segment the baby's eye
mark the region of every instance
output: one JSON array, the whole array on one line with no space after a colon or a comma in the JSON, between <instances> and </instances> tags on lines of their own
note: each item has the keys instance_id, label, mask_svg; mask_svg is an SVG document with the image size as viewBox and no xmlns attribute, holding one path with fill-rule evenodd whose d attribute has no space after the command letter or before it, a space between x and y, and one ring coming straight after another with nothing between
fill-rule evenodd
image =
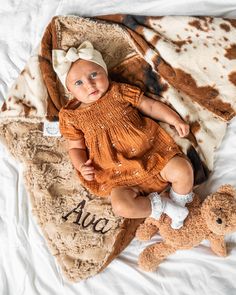
<instances>
[{"instance_id":1,"label":"baby's eye","mask_svg":"<svg viewBox=\"0 0 236 295\"><path fill-rule=\"evenodd\" d=\"M90 75L93 80L97 75L97 72L92 72L94 73L90 73L92 74Z\"/></svg>"},{"instance_id":2,"label":"baby's eye","mask_svg":"<svg viewBox=\"0 0 236 295\"><path fill-rule=\"evenodd\" d=\"M79 86L82 85L82 81L81 80L77 80L75 83L75 86Z\"/></svg>"}]
</instances>

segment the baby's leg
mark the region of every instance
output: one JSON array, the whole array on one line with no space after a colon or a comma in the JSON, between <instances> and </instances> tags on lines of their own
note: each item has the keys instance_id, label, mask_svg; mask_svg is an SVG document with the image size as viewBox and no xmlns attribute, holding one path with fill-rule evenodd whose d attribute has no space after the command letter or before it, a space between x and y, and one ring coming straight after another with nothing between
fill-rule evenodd
<instances>
[{"instance_id":1,"label":"baby's leg","mask_svg":"<svg viewBox=\"0 0 236 295\"><path fill-rule=\"evenodd\" d=\"M175 156L170 160L162 170L160 173L163 178L167 181L171 183L172 187L170 191L170 196L174 202L175 201L178 204L184 207L187 202L191 202L193 197L193 193L192 192L194 179L193 170L191 165L188 160L184 158L179 156Z\"/></svg>"},{"instance_id":2,"label":"baby's leg","mask_svg":"<svg viewBox=\"0 0 236 295\"><path fill-rule=\"evenodd\" d=\"M127 218L145 218L151 215L151 204L149 199L144 196L141 196L138 189L134 187L116 187L112 189L110 199L111 197L111 203L113 211L117 216L121 216Z\"/></svg>"},{"instance_id":3,"label":"baby's leg","mask_svg":"<svg viewBox=\"0 0 236 295\"><path fill-rule=\"evenodd\" d=\"M174 219L173 228L179 228L188 214L187 208L183 208L177 205L171 200L167 198L161 198L157 192L151 193L146 197L140 195L138 190L134 187L117 187L112 189L111 194L111 202L113 211L116 215L121 216L127 218L142 218L151 217L157 219L159 219L162 213L165 213L172 218L172 222Z\"/></svg>"},{"instance_id":4,"label":"baby's leg","mask_svg":"<svg viewBox=\"0 0 236 295\"><path fill-rule=\"evenodd\" d=\"M193 170L191 165L188 160L183 157L177 156L175 156L169 161L161 171L160 173L164 180L165 180L171 183L172 185L173 190L177 193L183 195L190 193L192 191L194 178L193 174Z\"/></svg>"}]
</instances>

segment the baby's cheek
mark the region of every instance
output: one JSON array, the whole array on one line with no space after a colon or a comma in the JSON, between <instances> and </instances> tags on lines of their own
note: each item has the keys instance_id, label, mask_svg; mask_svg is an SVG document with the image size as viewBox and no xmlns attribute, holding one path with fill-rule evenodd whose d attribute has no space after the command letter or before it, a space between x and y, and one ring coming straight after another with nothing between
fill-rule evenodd
<instances>
[{"instance_id":1,"label":"baby's cheek","mask_svg":"<svg viewBox=\"0 0 236 295\"><path fill-rule=\"evenodd\" d=\"M77 89L76 90L76 91L71 92L75 98L76 97L79 101L80 100L84 97L86 96L86 95L85 91Z\"/></svg>"}]
</instances>

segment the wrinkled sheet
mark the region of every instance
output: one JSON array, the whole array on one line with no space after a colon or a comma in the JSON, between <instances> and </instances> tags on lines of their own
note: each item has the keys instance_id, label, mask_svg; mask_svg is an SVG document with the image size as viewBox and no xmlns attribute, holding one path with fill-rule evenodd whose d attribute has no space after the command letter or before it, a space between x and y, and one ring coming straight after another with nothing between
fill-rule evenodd
<instances>
[{"instance_id":1,"label":"wrinkled sheet","mask_svg":"<svg viewBox=\"0 0 236 295\"><path fill-rule=\"evenodd\" d=\"M70 284L64 281L54 258L49 252L44 239L31 213L31 208L23 182L23 170L21 164L16 162L1 144L0 151L0 294L8 295L57 294L90 294L171 294L175 295L194 294L224 294L231 295L236 294L236 233L227 236L229 254L227 258L220 258L213 254L207 241L203 241L198 247L187 251L179 251L175 254L170 256L155 273L145 273L137 268L137 255L149 244L159 240L158 235L149 242L141 242L134 240L123 253L106 268L104 272L86 281L76 284ZM7 90L12 84L39 43L46 25L54 15L71 14L86 16L120 13L150 15L212 15L236 18L236 0L213 1L182 0L178 1L154 0L145 1L135 0L124 1L70 0L54 0L50 1L42 0L6 0L1 4L0 11L0 105L4 100ZM214 171L207 182L200 186L197 190L204 196L218 188L221 184L230 183L236 187L236 118L230 122L225 138L220 148L216 153Z\"/></svg>"}]
</instances>

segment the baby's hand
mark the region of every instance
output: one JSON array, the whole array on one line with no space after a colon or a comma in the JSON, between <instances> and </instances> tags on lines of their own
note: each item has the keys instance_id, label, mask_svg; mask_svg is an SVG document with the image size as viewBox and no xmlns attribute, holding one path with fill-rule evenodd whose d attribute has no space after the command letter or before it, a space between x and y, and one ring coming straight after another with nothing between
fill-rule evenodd
<instances>
[{"instance_id":1,"label":"baby's hand","mask_svg":"<svg viewBox=\"0 0 236 295\"><path fill-rule=\"evenodd\" d=\"M95 169L94 168L91 164L92 164L92 160L91 159L87 160L84 164L82 164L80 168L80 172L84 179L89 180L87 181L92 181L94 178L94 173Z\"/></svg>"},{"instance_id":2,"label":"baby's hand","mask_svg":"<svg viewBox=\"0 0 236 295\"><path fill-rule=\"evenodd\" d=\"M189 129L190 129L188 124L186 123L181 119L178 120L173 123L175 124L173 124L178 133L180 137L184 137L188 135L189 133Z\"/></svg>"}]
</instances>

